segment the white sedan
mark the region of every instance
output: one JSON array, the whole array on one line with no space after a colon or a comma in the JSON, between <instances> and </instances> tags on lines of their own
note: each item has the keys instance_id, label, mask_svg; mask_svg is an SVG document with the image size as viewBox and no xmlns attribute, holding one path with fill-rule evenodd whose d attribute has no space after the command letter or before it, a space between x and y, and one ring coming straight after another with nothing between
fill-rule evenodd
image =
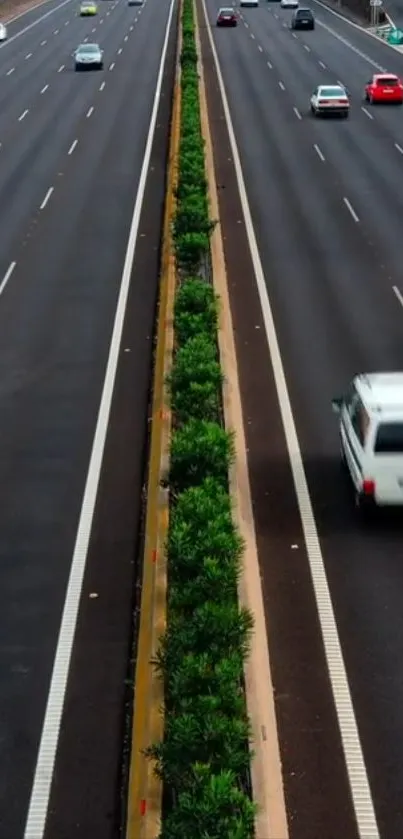
<instances>
[{"instance_id":1,"label":"white sedan","mask_svg":"<svg viewBox=\"0 0 403 839\"><path fill-rule=\"evenodd\" d=\"M328 113L342 116L346 118L349 116L350 106L350 101L346 89L339 85L322 85L317 87L310 99L310 108L313 115L318 116Z\"/></svg>"},{"instance_id":2,"label":"white sedan","mask_svg":"<svg viewBox=\"0 0 403 839\"><path fill-rule=\"evenodd\" d=\"M299 5L299 0L281 0L280 7L286 9L297 9Z\"/></svg>"},{"instance_id":3,"label":"white sedan","mask_svg":"<svg viewBox=\"0 0 403 839\"><path fill-rule=\"evenodd\" d=\"M1 23L0 24L0 42L3 41L5 41L7 38L7 30L5 25Z\"/></svg>"}]
</instances>

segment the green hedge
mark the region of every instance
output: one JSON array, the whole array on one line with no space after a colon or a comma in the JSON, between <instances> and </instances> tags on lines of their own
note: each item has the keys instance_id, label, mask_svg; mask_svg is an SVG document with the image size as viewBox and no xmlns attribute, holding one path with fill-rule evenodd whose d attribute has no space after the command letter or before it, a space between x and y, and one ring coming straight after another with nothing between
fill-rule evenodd
<instances>
[{"instance_id":1,"label":"green hedge","mask_svg":"<svg viewBox=\"0 0 403 839\"><path fill-rule=\"evenodd\" d=\"M227 476L234 450L232 435L227 433L220 422L222 377L217 348L218 304L212 286L196 274L208 253L212 226L209 216L203 142L201 134L196 50L194 34L193 0L183 0L181 70L182 101L177 208L172 230L179 272L179 285L175 301L175 351L169 384L173 417L173 431L170 455L170 521L167 545L168 579L167 629L161 641L155 665L164 683L165 707L164 742L154 744L148 755L156 760L156 770L163 782L165 802L160 839L251 839L254 834L255 809L246 785L251 759L248 743L250 732L243 689L243 669L252 629L252 616L238 605L237 589L243 546L233 522Z\"/></svg>"}]
</instances>

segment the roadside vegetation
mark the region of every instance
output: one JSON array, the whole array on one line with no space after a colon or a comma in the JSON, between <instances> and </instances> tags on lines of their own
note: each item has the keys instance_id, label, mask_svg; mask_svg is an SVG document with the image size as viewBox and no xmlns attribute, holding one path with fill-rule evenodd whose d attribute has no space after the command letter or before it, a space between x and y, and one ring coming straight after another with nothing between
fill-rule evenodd
<instances>
[{"instance_id":1,"label":"roadside vegetation","mask_svg":"<svg viewBox=\"0 0 403 839\"><path fill-rule=\"evenodd\" d=\"M233 455L233 437L223 428L221 404L222 375L217 346L218 302L211 284L204 277L201 268L208 261L212 225L209 214L203 140L201 133L193 0L183 0L181 76L182 98L177 205L173 234L178 270L178 288L175 303L175 344L173 366L169 381L173 423L170 457L170 521L167 546L168 582L167 628L157 653L156 668L164 683L165 707L165 730L163 743L155 743L149 751L164 785L164 812L160 839L252 839L255 813L247 782L251 756L248 743L250 735L243 688L243 667L252 628L252 616L238 605L237 588L243 545L233 523L227 476Z\"/></svg>"}]
</instances>

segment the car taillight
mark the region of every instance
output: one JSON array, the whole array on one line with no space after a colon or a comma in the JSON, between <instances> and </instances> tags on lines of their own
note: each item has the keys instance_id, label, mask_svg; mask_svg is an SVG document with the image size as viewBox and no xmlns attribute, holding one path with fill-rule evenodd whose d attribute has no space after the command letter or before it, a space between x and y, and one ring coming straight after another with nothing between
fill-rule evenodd
<instances>
[{"instance_id":1,"label":"car taillight","mask_svg":"<svg viewBox=\"0 0 403 839\"><path fill-rule=\"evenodd\" d=\"M362 491L365 496L367 496L371 497L375 495L375 481L372 479L364 479L362 487Z\"/></svg>"}]
</instances>

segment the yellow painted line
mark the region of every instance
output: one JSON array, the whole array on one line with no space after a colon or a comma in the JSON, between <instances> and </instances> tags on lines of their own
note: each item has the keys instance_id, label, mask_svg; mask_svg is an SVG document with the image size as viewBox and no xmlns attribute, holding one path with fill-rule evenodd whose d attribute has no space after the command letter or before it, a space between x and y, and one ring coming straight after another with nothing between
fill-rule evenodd
<instances>
[{"instance_id":1,"label":"yellow painted line","mask_svg":"<svg viewBox=\"0 0 403 839\"><path fill-rule=\"evenodd\" d=\"M260 575L248 469L248 463L233 329L221 227L216 225L211 238L211 252L214 287L220 299L219 350L224 377L223 402L226 428L235 430L235 459L230 471L230 490L233 502L234 517L245 545L242 573L239 586L239 601L253 613L254 623L250 653L245 666L245 681L247 708L252 727L254 758L251 764L253 797L258 807L255 823L255 839L289 839L282 772L269 657L269 650ZM196 17L196 41L199 58L199 81L201 122L206 152L206 169L208 181L211 217L215 219L219 218L219 206L215 176L214 161L203 68L198 23ZM208 26L206 17L201 25Z\"/></svg>"},{"instance_id":2,"label":"yellow painted line","mask_svg":"<svg viewBox=\"0 0 403 839\"><path fill-rule=\"evenodd\" d=\"M168 525L168 494L160 486L162 472L167 466L171 421L165 382L171 364L173 344L173 303L175 292L175 263L172 254L171 224L175 206L175 194L177 179L177 160L179 147L181 94L179 73L177 69L173 101L162 253L156 356L155 360L150 455L147 488L147 504L140 620L135 679L135 689L132 731L126 831L126 839L157 839L160 832L162 797L162 785L153 770L153 764L142 754L145 748L163 737L163 686L150 662L156 651L158 640L165 628L166 608L166 564L164 550ZM178 42L178 55L180 47L180 36Z\"/></svg>"}]
</instances>

